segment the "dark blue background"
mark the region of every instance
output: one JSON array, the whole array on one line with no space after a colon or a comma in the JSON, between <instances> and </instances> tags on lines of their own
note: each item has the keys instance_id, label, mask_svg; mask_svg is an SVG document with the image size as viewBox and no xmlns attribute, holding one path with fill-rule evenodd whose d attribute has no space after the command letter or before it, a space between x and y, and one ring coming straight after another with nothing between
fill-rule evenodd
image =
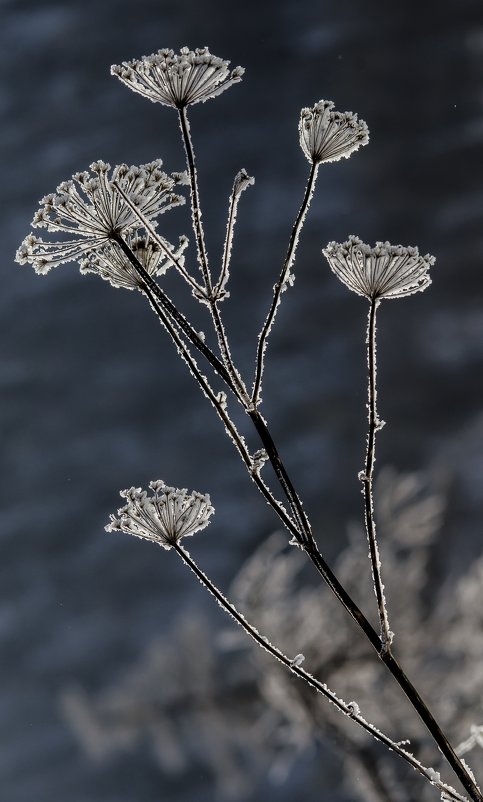
<instances>
[{"instance_id":1,"label":"dark blue background","mask_svg":"<svg viewBox=\"0 0 483 802\"><path fill-rule=\"evenodd\" d=\"M117 290L67 264L43 278L13 263L14 251L26 234L39 198L95 159L136 164L163 157L167 171L184 168L175 113L135 96L109 75L109 65L166 47L209 45L212 52L247 68L243 82L215 101L194 108L191 113L209 252L218 257L224 237L226 203L234 174L244 166L257 182L242 198L233 263L232 296L226 307L234 353L248 379L252 370L256 340L303 193L309 167L298 146L297 127L300 109L322 98L334 99L337 109L355 111L369 124L371 144L345 162L324 166L299 250L294 290L286 294L269 350L264 409L328 554L334 556L344 542L347 518L361 513L357 471L361 468L365 434L365 303L336 281L319 251L330 239L343 240L353 232L369 243L379 239L416 246L437 256L431 289L406 301L383 304L379 323L380 413L388 423L380 438L379 461L407 469L438 465L452 481L450 515L441 547L449 570L456 572L481 550L483 309L483 11L479 0L389 3L370 0L259 3L122 1L4 2L0 4L2 195L1 234L2 252L0 408L2 513L0 532L0 795L7 802L118 802L210 799L210 777L197 775L195 785L162 777L145 751L98 766L82 754L59 709L59 694L73 682L94 692L119 677L153 637L169 628L174 615L201 604L211 616L211 605L172 557L131 539L103 534L108 514L118 506L118 489L156 479L210 493L218 512L212 525L191 548L221 585L277 523L248 480L220 426L140 295ZM167 236L191 232L184 209L165 217ZM330 788L317 799L334 799Z\"/></svg>"}]
</instances>

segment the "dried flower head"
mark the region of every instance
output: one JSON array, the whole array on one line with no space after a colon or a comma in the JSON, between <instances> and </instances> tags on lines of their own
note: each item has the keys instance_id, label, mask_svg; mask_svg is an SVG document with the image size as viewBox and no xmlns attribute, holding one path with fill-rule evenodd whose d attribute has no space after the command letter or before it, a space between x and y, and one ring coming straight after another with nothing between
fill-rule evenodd
<instances>
[{"instance_id":1,"label":"dried flower head","mask_svg":"<svg viewBox=\"0 0 483 802\"><path fill-rule=\"evenodd\" d=\"M186 489L180 489L166 486L160 479L149 483L149 487L153 492L153 496L148 496L146 491L134 487L120 492L121 497L126 498L127 504L118 510L117 517L111 514L110 522L105 528L107 532L121 531L155 542L167 549L169 549L184 537L189 536L206 527L214 511L209 495L204 495L197 492L188 493Z\"/></svg>"},{"instance_id":2,"label":"dried flower head","mask_svg":"<svg viewBox=\"0 0 483 802\"><path fill-rule=\"evenodd\" d=\"M16 254L16 261L21 264L30 263L38 273L45 274L53 267L65 262L78 260L90 252L105 248L111 239L139 228L139 222L133 212L115 189L114 182L118 183L136 207L153 223L158 215L177 205L184 203L184 198L172 192L175 186L186 181L186 175L182 173L167 174L161 170L162 160L158 160L138 167L123 164L116 166L109 177L110 165L100 161L93 163L88 171L75 174L72 180L65 181L58 186L56 192L43 198L32 222L34 228L45 228L50 232L62 232L73 237L62 241L45 241L31 234L26 237Z\"/></svg>"},{"instance_id":3,"label":"dried flower head","mask_svg":"<svg viewBox=\"0 0 483 802\"><path fill-rule=\"evenodd\" d=\"M333 101L321 100L311 108L302 108L299 126L300 144L305 155L310 162L317 163L337 161L342 158L347 158L362 145L366 145L369 140L369 131L366 123L362 120L358 120L357 115L351 112L341 112L333 111L334 105Z\"/></svg>"},{"instance_id":4,"label":"dried flower head","mask_svg":"<svg viewBox=\"0 0 483 802\"><path fill-rule=\"evenodd\" d=\"M114 248L110 244L100 247L96 252L90 252L87 257L80 262L80 273L93 273L110 282L112 286L131 290L140 288L142 280L131 262L120 249ZM125 235L125 241L130 249L151 277L164 275L173 262L161 248L159 244L136 232ZM182 265L184 261L183 252L188 244L188 239L182 235L179 240L178 248L164 240L166 248L177 262Z\"/></svg>"},{"instance_id":5,"label":"dried flower head","mask_svg":"<svg viewBox=\"0 0 483 802\"><path fill-rule=\"evenodd\" d=\"M435 263L435 258L428 254L421 256L417 247L394 246L387 242L379 242L372 248L355 236L350 236L347 242L341 244L334 242L329 243L323 251L334 273L349 289L371 300L386 298L399 298L424 290L431 282L428 270Z\"/></svg>"},{"instance_id":6,"label":"dried flower head","mask_svg":"<svg viewBox=\"0 0 483 802\"><path fill-rule=\"evenodd\" d=\"M206 46L192 51L183 46L179 55L168 49L161 49L157 53L111 67L111 74L116 76L130 88L152 101L161 103L178 109L216 97L235 83L239 82L245 70L240 66L229 72L229 62L211 54Z\"/></svg>"}]
</instances>

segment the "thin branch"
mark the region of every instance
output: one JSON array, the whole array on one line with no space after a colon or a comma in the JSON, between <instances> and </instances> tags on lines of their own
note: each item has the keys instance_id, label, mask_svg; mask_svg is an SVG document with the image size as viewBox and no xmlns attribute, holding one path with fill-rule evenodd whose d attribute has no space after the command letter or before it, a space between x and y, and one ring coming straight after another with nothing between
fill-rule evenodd
<instances>
[{"instance_id":1,"label":"thin branch","mask_svg":"<svg viewBox=\"0 0 483 802\"><path fill-rule=\"evenodd\" d=\"M317 570L342 604L364 633L378 655L406 695L462 784L474 802L483 802L483 797L476 784L472 779L427 706L391 652L390 647L384 648L380 638L364 614L338 580L319 551L310 529L300 529L300 523L307 519L304 513L302 519L299 512L295 513L297 523L293 522L280 503L275 498L254 467L252 458L220 403L216 403L216 397L186 349L166 315L180 314L152 279L123 240L119 238L118 243L140 274L144 284L143 289L151 304L170 334L184 360L188 363L193 374L205 393L212 402L225 423L227 432L235 444L253 480L294 538L302 547ZM292 485L264 421L257 411L252 411L251 418L258 431L265 448L269 446L268 454L284 493L289 501L292 510L296 509L297 494L292 495ZM226 379L220 371L221 366L214 369ZM186 335L192 331L190 326ZM166 314L160 314L164 308ZM194 371L190 359L194 364Z\"/></svg>"},{"instance_id":2,"label":"thin branch","mask_svg":"<svg viewBox=\"0 0 483 802\"><path fill-rule=\"evenodd\" d=\"M369 553L380 624L381 639L384 651L389 649L393 636L390 630L381 574L381 566L376 535L376 527L374 517L373 486L373 478L375 458L376 435L384 424L377 416L377 372L376 349L376 313L379 302L377 298L372 298L369 309L366 341L367 345L368 377L368 413L369 429L367 439L367 450L364 471L360 473L359 477L363 483L365 525L369 546Z\"/></svg>"},{"instance_id":3,"label":"thin branch","mask_svg":"<svg viewBox=\"0 0 483 802\"><path fill-rule=\"evenodd\" d=\"M274 294L270 309L260 334L257 348L255 376L252 397L252 403L256 406L261 402L261 389L264 367L264 358L269 336L280 302L282 293L293 278L289 272L294 263L296 250L299 238L314 191L316 182L319 164L313 162L311 168L308 182L305 191L304 198L293 227L285 260L278 280L274 287Z\"/></svg>"},{"instance_id":4,"label":"thin branch","mask_svg":"<svg viewBox=\"0 0 483 802\"><path fill-rule=\"evenodd\" d=\"M222 403L215 403L216 397L185 347L168 319L167 314L172 315L171 307L179 315L173 304L159 306L157 293L161 293L161 299L166 297L120 237L119 244L139 273L144 283L143 290L147 295L154 310L158 315L173 339L178 349L205 393L211 400L225 424L229 435L235 443L250 474L264 496L297 542L301 545L316 568L333 592L364 633L380 658L406 695L462 784L474 802L483 802L483 796L441 729L427 706L388 648L384 649L380 638L363 613L338 580L320 553L309 528L301 531L299 514L296 513L297 524L293 522L284 509L261 479L258 471L254 470L253 461L236 429L222 408ZM277 477L293 510L296 502L291 493L293 487L262 417L257 412L250 415L265 446L269 444L271 453L267 452L276 470ZM160 316L163 308L168 313ZM195 369L190 365L193 361Z\"/></svg>"},{"instance_id":5,"label":"thin branch","mask_svg":"<svg viewBox=\"0 0 483 802\"><path fill-rule=\"evenodd\" d=\"M231 378L233 389L245 409L250 403L250 398L243 381L233 362L220 314L216 304L216 296L213 290L203 230L195 157L186 107L178 109L180 125L186 157L188 173L190 181L190 191L193 228L197 246L197 254L206 289L206 302L210 309L223 362L227 371Z\"/></svg>"},{"instance_id":6,"label":"thin branch","mask_svg":"<svg viewBox=\"0 0 483 802\"><path fill-rule=\"evenodd\" d=\"M179 119L186 156L190 183L190 187L192 219L193 229L195 234L198 259L205 284L206 291L210 296L212 291L211 277L208 264L208 260L201 217L201 211L199 197L199 193L194 151L191 139L189 123L185 106L179 109Z\"/></svg>"},{"instance_id":7,"label":"thin branch","mask_svg":"<svg viewBox=\"0 0 483 802\"><path fill-rule=\"evenodd\" d=\"M177 542L172 547L182 560L219 604L252 639L263 649L311 687L321 694L341 712L352 719L362 728L404 760L442 792L444 791L453 802L469 802L466 798L440 780L439 776L433 769L425 767L410 753L399 744L363 718L356 703L352 702L347 703L340 698L323 683L301 667L298 657L290 659L276 647L271 644L267 637L260 634L202 571L186 549Z\"/></svg>"},{"instance_id":8,"label":"thin branch","mask_svg":"<svg viewBox=\"0 0 483 802\"><path fill-rule=\"evenodd\" d=\"M234 228L236 223L238 205L241 194L247 187L254 184L254 178L249 176L245 170L241 170L236 176L234 182L232 192L230 197L227 226L220 276L214 289L214 295L217 300L223 297L224 290L229 278L229 270L234 232Z\"/></svg>"}]
</instances>

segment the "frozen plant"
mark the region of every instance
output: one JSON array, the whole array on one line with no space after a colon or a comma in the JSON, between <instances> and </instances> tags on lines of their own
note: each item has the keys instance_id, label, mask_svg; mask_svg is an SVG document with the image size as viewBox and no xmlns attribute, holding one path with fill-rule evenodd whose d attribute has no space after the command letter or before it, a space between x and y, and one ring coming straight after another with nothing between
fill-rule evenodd
<instances>
[{"instance_id":1,"label":"frozen plant","mask_svg":"<svg viewBox=\"0 0 483 802\"><path fill-rule=\"evenodd\" d=\"M263 777L282 784L302 757L317 776L320 759L319 743L330 761L334 752L344 765L343 780L355 798L370 802L431 802L435 795L431 785L422 786L417 775L399 762L387 760L375 741L368 739L332 706L314 705L311 690L291 677L284 667L264 653L237 628L218 629L210 634L210 623L199 609L189 609L173 621L170 633L151 642L124 673L94 695L73 686L62 690L62 709L85 751L97 760L146 744L165 773L180 773L195 762L213 773L219 799L252 797ZM398 643L431 704L439 705L444 726L459 743L457 754L481 760L483 722L483 673L475 669L475 656L483 651L483 556L478 559L455 583L436 586L430 579L445 532L448 483L439 472L401 474L383 467L374 486L386 581L391 588L391 608L398 625ZM298 649L312 670L365 710L380 729L389 730L394 722L426 762L434 759L430 736L425 738L416 718L381 663L376 661L329 589L310 581L302 550L288 548L283 532L274 533L262 543L236 574L226 594L283 650ZM360 592L365 606L373 602L362 527L350 524L348 545L337 558L336 571L350 592ZM185 739L188 730L201 737ZM433 768L441 772L442 759Z\"/></svg>"},{"instance_id":2,"label":"frozen plant","mask_svg":"<svg viewBox=\"0 0 483 802\"><path fill-rule=\"evenodd\" d=\"M376 655L410 701L468 797L448 785L439 774L405 748L405 732L396 740L368 721L358 702L346 701L305 668L301 652L291 657L257 630L209 579L181 544L182 537L206 526L213 511L208 496L171 488L158 481L151 483L152 497L138 487L122 492L128 503L111 520L108 530L120 530L155 542L174 551L252 640L307 685L327 698L333 707L406 761L448 800L483 802L483 796L471 771L456 752L393 651L374 517L373 486L376 435L383 425L376 408L376 312L383 299L400 297L427 288L433 256L420 256L416 248L379 243L372 249L353 236L344 244L331 243L323 250L334 272L348 286L369 300L367 351L369 371L368 398L369 425L364 469L360 473L364 498L364 513L379 620L377 632L342 581L337 578L321 553L299 496L261 411L266 350L283 292L293 284L297 244L311 202L321 164L347 158L368 143L368 126L353 113L335 111L332 101L322 100L302 110L299 125L300 146L310 165L307 187L289 238L287 251L259 337L251 390L234 362L223 323L221 303L227 297L231 256L238 205L242 194L254 180L242 169L235 178L229 202L226 237L221 266L215 272L206 251L194 150L188 115L188 106L216 97L242 78L242 68L229 71L229 63L212 55L206 47L192 51L185 47L177 54L168 49L112 68L112 73L137 93L176 110L186 156L186 173L163 173L160 161L138 167L116 166L109 177L110 165L100 161L60 186L55 193L44 198L32 224L67 238L51 241L29 234L16 253L19 264L30 263L42 275L63 262L81 260L81 272L95 272L116 287L135 288L144 295L223 423L250 476L289 534L291 543L299 547L364 634ZM209 311L218 348L214 351L155 279L172 265L190 288L193 297ZM185 263L183 237L177 250L158 231L158 215L181 204L182 198L173 191L187 182L199 273ZM259 448L252 454L234 421L231 408L237 402L247 415L259 439ZM202 356L212 370L207 377L197 363ZM265 478L265 465L270 462L276 478Z\"/></svg>"}]
</instances>

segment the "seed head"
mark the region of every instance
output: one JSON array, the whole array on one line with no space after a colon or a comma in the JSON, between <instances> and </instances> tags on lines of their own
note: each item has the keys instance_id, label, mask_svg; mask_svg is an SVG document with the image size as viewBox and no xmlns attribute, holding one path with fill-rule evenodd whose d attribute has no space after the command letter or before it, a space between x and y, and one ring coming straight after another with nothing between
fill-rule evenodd
<instances>
[{"instance_id":1,"label":"seed head","mask_svg":"<svg viewBox=\"0 0 483 802\"><path fill-rule=\"evenodd\" d=\"M371 300L387 298L400 298L426 289L431 282L428 269L435 263L435 258L429 254L421 257L417 247L394 246L387 242L377 242L374 248L365 244L357 237L352 235L346 242L341 244L334 242L329 243L323 251L333 272L349 289Z\"/></svg>"},{"instance_id":2,"label":"seed head","mask_svg":"<svg viewBox=\"0 0 483 802\"><path fill-rule=\"evenodd\" d=\"M173 192L174 187L187 181L185 173L174 173L169 175L162 171L162 160L158 160L141 166L117 165L109 178L110 165L100 161L91 164L90 171L76 173L72 179L61 183L55 192L43 198L32 222L33 228L45 228L49 233L62 232L69 237L60 241L46 241L29 233L16 253L16 261L21 264L30 263L38 273L46 273L53 267L65 262L78 261L89 253L105 249L115 237L131 232L139 227L139 221L133 212L115 189L114 182L119 184L135 206L156 226L156 216L184 202L184 198Z\"/></svg>"},{"instance_id":3,"label":"seed head","mask_svg":"<svg viewBox=\"0 0 483 802\"><path fill-rule=\"evenodd\" d=\"M121 531L155 542L168 550L184 537L189 536L206 527L214 511L209 495L204 495L195 491L190 493L186 490L166 486L162 480L149 482L149 486L154 495L148 496L147 491L134 487L120 492L121 497L126 498L127 504L118 510L117 515L110 515L110 522L105 528L107 532Z\"/></svg>"},{"instance_id":4,"label":"seed head","mask_svg":"<svg viewBox=\"0 0 483 802\"><path fill-rule=\"evenodd\" d=\"M240 80L245 70L240 66L229 72L229 62L211 54L206 46L192 51L183 46L179 55L168 49L161 49L157 53L111 67L111 74L117 76L125 85L152 101L179 109L215 97Z\"/></svg>"},{"instance_id":5,"label":"seed head","mask_svg":"<svg viewBox=\"0 0 483 802\"><path fill-rule=\"evenodd\" d=\"M300 144L305 155L310 162L317 163L337 161L343 158L347 158L362 145L366 145L369 140L369 132L366 123L362 120L358 120L357 115L351 112L341 112L333 111L334 105L333 101L321 100L311 108L302 108L299 126Z\"/></svg>"}]
</instances>

